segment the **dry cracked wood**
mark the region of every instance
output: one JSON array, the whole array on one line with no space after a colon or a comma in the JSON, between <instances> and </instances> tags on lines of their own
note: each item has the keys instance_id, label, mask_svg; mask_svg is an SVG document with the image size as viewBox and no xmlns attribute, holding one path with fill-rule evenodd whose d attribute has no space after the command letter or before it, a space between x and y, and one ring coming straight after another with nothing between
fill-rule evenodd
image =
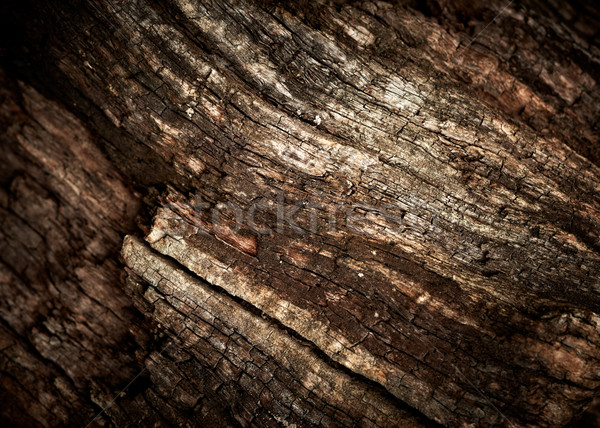
<instances>
[{"instance_id":1,"label":"dry cracked wood","mask_svg":"<svg viewBox=\"0 0 600 428\"><path fill-rule=\"evenodd\" d=\"M94 423L132 424L138 421L163 424L378 426L464 425L563 426L573 419L598 393L600 386L600 160L598 145L600 55L594 29L533 1L516 6L495 2L473 8L427 1L426 7L375 2L301 3L172 0L165 3L139 1L36 5L43 31L24 31L23 46L11 49L6 69L28 83L4 76L2 120L8 167L3 173L2 336L2 375L15 404L3 417L24 424L80 423L110 404ZM41 389L21 374L28 366L58 381ZM144 366L139 384L113 403L113 396ZM471 45L469 40L501 11L501 15ZM18 9L7 14L18 22L31 23ZM57 395L72 397L68 404L57 404Z\"/></svg>"}]
</instances>

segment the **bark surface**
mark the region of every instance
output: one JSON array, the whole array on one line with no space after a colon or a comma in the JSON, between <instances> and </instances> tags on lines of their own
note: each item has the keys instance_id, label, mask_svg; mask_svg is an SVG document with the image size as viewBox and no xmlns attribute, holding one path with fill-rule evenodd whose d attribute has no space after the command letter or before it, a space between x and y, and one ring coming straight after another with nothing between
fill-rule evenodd
<instances>
[{"instance_id":1,"label":"bark surface","mask_svg":"<svg viewBox=\"0 0 600 428\"><path fill-rule=\"evenodd\" d=\"M578 3L506 2L331 2L94 0L53 4L30 2L1 7L7 23L0 76L0 141L4 161L0 174L0 393L3 423L21 426L99 425L270 426L563 426L575 420L600 392L600 66L600 13L592 6Z\"/></svg>"}]
</instances>

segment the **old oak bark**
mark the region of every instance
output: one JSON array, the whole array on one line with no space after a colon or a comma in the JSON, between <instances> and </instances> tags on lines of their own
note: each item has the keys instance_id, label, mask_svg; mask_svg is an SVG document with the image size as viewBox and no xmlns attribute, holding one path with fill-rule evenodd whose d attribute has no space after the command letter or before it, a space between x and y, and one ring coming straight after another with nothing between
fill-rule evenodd
<instances>
[{"instance_id":1,"label":"old oak bark","mask_svg":"<svg viewBox=\"0 0 600 428\"><path fill-rule=\"evenodd\" d=\"M598 119L600 115L598 11L589 6L530 1L465 3L315 2L92 0L4 5L0 117L2 156L0 199L0 383L3 423L21 426L101 425L256 426L562 426L575 419L600 393L600 161Z\"/></svg>"}]
</instances>

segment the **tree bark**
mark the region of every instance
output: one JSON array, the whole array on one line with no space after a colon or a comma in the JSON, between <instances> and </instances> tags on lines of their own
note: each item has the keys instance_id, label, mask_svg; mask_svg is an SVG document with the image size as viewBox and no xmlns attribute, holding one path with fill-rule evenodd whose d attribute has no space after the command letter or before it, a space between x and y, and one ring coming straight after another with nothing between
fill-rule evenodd
<instances>
[{"instance_id":1,"label":"tree bark","mask_svg":"<svg viewBox=\"0 0 600 428\"><path fill-rule=\"evenodd\" d=\"M598 119L600 115L598 8L584 4L481 2L311 2L150 0L98 1L53 3L26 2L3 6L0 136L4 160L0 175L0 377L3 423L14 426L111 425L244 426L561 426L575 422L600 392L600 161Z\"/></svg>"}]
</instances>

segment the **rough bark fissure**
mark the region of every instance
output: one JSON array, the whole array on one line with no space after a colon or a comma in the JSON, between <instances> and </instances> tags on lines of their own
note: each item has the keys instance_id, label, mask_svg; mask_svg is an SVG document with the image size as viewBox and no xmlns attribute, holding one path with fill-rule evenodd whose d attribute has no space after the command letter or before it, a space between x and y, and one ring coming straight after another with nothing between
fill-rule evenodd
<instances>
[{"instance_id":1,"label":"rough bark fissure","mask_svg":"<svg viewBox=\"0 0 600 428\"><path fill-rule=\"evenodd\" d=\"M590 5L559 6L530 0L519 5L496 1L474 6L441 2L310 2L150 0L92 1L53 5L30 2L3 12L21 39L2 47L0 126L4 165L0 173L0 338L3 421L20 426L104 425L293 426L490 426L564 426L600 394L600 160L597 119L600 115L598 11ZM222 209L219 225L210 216L224 202L244 212L244 225L235 230L232 210ZM113 402L115 395L144 368L140 376ZM281 227L281 211L297 214Z\"/></svg>"}]
</instances>

